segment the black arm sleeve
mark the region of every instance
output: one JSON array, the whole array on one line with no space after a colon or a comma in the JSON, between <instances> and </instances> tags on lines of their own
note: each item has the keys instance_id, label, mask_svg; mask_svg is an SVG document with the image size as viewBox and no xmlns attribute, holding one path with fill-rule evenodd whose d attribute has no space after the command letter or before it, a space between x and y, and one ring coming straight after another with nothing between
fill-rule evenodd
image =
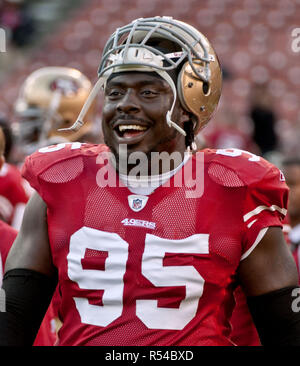
<instances>
[{"instance_id":1,"label":"black arm sleeve","mask_svg":"<svg viewBox=\"0 0 300 366\"><path fill-rule=\"evenodd\" d=\"M258 332L261 342L263 346L273 345L282 346L300 346L300 307L295 305L300 302L294 297L299 294L298 287L286 287L266 294L258 296L248 297L247 301L249 309Z\"/></svg>"},{"instance_id":2,"label":"black arm sleeve","mask_svg":"<svg viewBox=\"0 0 300 366\"><path fill-rule=\"evenodd\" d=\"M50 278L43 274L27 269L14 269L9 271L4 275L2 288L0 294L1 298L0 325L0 346L31 346L33 343L45 313L48 307L57 283L57 278Z\"/></svg>"}]
</instances>

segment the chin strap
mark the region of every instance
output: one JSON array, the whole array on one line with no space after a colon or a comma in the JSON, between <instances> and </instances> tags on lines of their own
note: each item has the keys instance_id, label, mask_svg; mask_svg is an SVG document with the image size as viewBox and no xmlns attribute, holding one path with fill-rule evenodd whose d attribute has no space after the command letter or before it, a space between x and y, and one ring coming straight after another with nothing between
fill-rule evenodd
<instances>
[{"instance_id":1,"label":"chin strap","mask_svg":"<svg viewBox=\"0 0 300 366\"><path fill-rule=\"evenodd\" d=\"M173 108L171 110L167 112L166 116L166 120L169 127L173 127L174 128L178 131L184 136L186 136L186 132L174 122L171 119L171 114L172 114L171 112Z\"/></svg>"},{"instance_id":2,"label":"chin strap","mask_svg":"<svg viewBox=\"0 0 300 366\"><path fill-rule=\"evenodd\" d=\"M177 97L177 90L175 84L173 80L170 76L166 71L154 70L165 80L166 80L171 87L173 92L173 96L174 96L172 105L170 110L167 112L166 117L166 121L169 127L173 127L184 136L186 136L186 132L176 123L172 121L172 115L175 105Z\"/></svg>"}]
</instances>

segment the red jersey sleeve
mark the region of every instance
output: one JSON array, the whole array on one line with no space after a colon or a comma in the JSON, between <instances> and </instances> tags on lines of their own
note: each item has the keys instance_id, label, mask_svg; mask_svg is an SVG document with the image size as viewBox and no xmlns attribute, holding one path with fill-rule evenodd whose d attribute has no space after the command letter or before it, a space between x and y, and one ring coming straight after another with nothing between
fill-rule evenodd
<instances>
[{"instance_id":1,"label":"red jersey sleeve","mask_svg":"<svg viewBox=\"0 0 300 366\"><path fill-rule=\"evenodd\" d=\"M24 163L22 167L21 173L24 178L29 182L30 186L36 190L38 193L40 189L40 187L38 181L38 176L37 176L34 168L34 164L33 162L34 160L31 155L29 156L27 156Z\"/></svg>"},{"instance_id":2,"label":"red jersey sleeve","mask_svg":"<svg viewBox=\"0 0 300 366\"><path fill-rule=\"evenodd\" d=\"M242 254L241 259L246 258L260 241L264 235L268 227L273 226L278 226L283 227L283 220L287 212L288 190L283 173L275 166L263 158L246 151L235 149L219 149L209 151L213 157L210 169L210 175L214 181L226 187L241 189L245 190L242 206L242 216L241 220L242 224Z\"/></svg>"},{"instance_id":3,"label":"red jersey sleeve","mask_svg":"<svg viewBox=\"0 0 300 366\"><path fill-rule=\"evenodd\" d=\"M260 241L269 226L275 226L283 227L283 221L287 212L288 190L283 174L277 167L265 161L265 173L262 178L252 181L250 185L247 186L247 190L245 198L243 214L244 229L243 252L242 259L246 258Z\"/></svg>"}]
</instances>

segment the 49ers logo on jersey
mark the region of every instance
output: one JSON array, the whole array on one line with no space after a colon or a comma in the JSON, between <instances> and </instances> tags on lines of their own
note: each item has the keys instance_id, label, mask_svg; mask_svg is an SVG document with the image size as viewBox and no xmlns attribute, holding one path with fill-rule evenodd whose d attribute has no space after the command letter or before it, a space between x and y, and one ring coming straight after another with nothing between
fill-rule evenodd
<instances>
[{"instance_id":1,"label":"49ers logo on jersey","mask_svg":"<svg viewBox=\"0 0 300 366\"><path fill-rule=\"evenodd\" d=\"M133 226L147 228L151 229L155 229L156 228L156 224L153 222L148 221L144 220L135 219L131 218L132 219L126 218L120 222L125 226Z\"/></svg>"}]
</instances>

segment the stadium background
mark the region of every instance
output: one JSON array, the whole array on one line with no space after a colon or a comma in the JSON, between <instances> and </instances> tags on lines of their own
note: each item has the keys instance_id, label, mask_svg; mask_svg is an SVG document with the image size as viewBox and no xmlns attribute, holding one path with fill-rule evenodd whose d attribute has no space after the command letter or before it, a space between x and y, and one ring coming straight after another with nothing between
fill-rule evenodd
<instances>
[{"instance_id":1,"label":"stadium background","mask_svg":"<svg viewBox=\"0 0 300 366\"><path fill-rule=\"evenodd\" d=\"M298 106L300 94L300 53L292 49L292 30L300 27L300 0L114 0L8 0L1 0L0 5L0 26L6 32L6 52L0 52L0 114L14 122L13 106L23 81L29 73L43 66L66 66L78 68L94 82L97 78L97 69L103 47L108 37L117 27L130 22L135 18L159 15L167 15L187 22L194 26L207 36L214 46L222 64L224 77L223 92L218 110L214 115L213 120L203 133L209 146L225 148L229 146L250 150L257 153L262 152L253 137L253 121L250 111L264 100L264 106L272 115L277 142L269 151L265 151L265 155L279 165L282 156L300 154L300 110ZM270 135L270 126L262 130L262 141L266 141ZM98 107L100 117L101 102Z\"/></svg>"}]
</instances>

